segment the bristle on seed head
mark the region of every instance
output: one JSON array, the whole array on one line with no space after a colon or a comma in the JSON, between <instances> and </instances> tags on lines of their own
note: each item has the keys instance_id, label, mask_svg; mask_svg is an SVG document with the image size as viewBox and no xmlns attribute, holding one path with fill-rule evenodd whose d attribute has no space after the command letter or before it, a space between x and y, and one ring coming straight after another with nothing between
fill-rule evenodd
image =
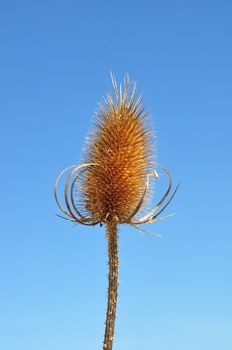
<instances>
[{"instance_id":1,"label":"bristle on seed head","mask_svg":"<svg viewBox=\"0 0 232 350\"><path fill-rule=\"evenodd\" d=\"M124 87L120 86L118 90L115 78L111 74L114 94L109 94L99 106L91 136L87 145L86 156L86 163L96 164L86 170L80 178L80 182L78 187L79 193L77 200L77 204L82 206L86 213L92 216L97 220L104 222L113 222L111 221L124 222L132 214L138 204L143 192L146 175L151 169L151 164L154 147L154 137L152 133L152 128L148 121L147 115L143 110L141 96L136 99L136 84L130 90L130 83L128 75L124 80ZM81 193L81 201L79 196Z\"/></svg>"}]
</instances>

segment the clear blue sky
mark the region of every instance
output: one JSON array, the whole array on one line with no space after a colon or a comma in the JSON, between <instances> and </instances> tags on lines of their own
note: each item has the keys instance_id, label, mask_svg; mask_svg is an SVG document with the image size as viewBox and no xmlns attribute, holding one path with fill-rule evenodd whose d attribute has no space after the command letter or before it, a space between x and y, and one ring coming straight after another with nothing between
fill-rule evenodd
<instances>
[{"instance_id":1,"label":"clear blue sky","mask_svg":"<svg viewBox=\"0 0 232 350\"><path fill-rule=\"evenodd\" d=\"M120 228L120 284L115 350L228 350L232 349L232 315L231 248L232 244L231 205L231 136L232 50L231 46L232 6L230 1L93 1L10 1L1 1L0 13L1 52L0 56L1 180L0 305L0 348L6 350L86 350L101 349L106 303L107 247L103 228L75 227L53 215L58 212L53 196L53 186L57 175L63 167L81 162L84 139L90 129L97 102L111 87L109 72L110 68L120 81L127 71L133 80L138 80L138 89L143 93L145 106L150 111L157 135L158 160L170 170L176 183L181 180L181 187L167 213L176 212L175 216L157 225L149 226L150 230L161 234L162 238L140 233L127 226Z\"/></svg>"}]
</instances>

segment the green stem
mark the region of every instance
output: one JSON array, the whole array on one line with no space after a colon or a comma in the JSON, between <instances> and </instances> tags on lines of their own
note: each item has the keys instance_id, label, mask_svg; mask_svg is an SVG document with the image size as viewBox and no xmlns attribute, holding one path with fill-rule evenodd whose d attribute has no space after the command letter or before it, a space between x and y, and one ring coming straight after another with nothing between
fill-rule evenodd
<instances>
[{"instance_id":1,"label":"green stem","mask_svg":"<svg viewBox=\"0 0 232 350\"><path fill-rule=\"evenodd\" d=\"M105 330L104 341L103 346L103 350L112 350L114 334L115 323L117 302L118 291L117 293L118 285L118 236L117 223L111 222L113 223L107 223L107 230L108 252L109 263L108 286L108 301L106 317Z\"/></svg>"}]
</instances>

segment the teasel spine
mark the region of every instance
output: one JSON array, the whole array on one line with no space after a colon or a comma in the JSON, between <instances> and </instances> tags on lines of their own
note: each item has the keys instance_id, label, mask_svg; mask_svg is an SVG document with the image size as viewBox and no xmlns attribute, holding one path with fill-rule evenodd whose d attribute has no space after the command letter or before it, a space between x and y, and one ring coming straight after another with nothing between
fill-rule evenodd
<instances>
[{"instance_id":1,"label":"teasel spine","mask_svg":"<svg viewBox=\"0 0 232 350\"><path fill-rule=\"evenodd\" d=\"M106 317L105 328L104 340L103 345L103 350L112 350L113 345L115 324L118 293L118 284L119 286L118 275L119 271L118 270L119 263L118 254L118 226L116 221L106 223L106 234L108 245L109 272L108 277L108 297Z\"/></svg>"}]
</instances>

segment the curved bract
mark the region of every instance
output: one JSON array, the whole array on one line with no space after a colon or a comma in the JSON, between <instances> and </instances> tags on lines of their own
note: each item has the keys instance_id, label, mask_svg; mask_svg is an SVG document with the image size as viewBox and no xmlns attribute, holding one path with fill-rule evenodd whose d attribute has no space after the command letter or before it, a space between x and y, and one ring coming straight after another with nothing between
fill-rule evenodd
<instances>
[{"instance_id":1,"label":"curved bract","mask_svg":"<svg viewBox=\"0 0 232 350\"><path fill-rule=\"evenodd\" d=\"M55 199L59 208L67 217L66 219L80 224L93 226L99 224L110 222L109 216L102 220L100 219L101 215L97 213L93 216L86 216L80 212L75 203L74 197L78 194L76 192L74 196L74 189L77 184L79 176L89 169L90 167L93 169L99 167L99 164L90 163L86 163L78 166L73 165L64 169L59 175L57 179L55 184L54 191ZM158 218L160 214L164 211L175 195L179 185L177 185L172 195L168 198L172 188L172 178L170 174L166 168L160 165L160 167L166 175L169 181L168 187L164 194L157 204L155 205L153 209L140 219L135 219L135 217L144 203L150 184L150 177L154 177L155 179L159 180L159 176L156 170L150 173L146 174L146 180L144 184L144 188L140 199L131 214L126 218L121 219L117 218L116 222L119 224L124 224L139 225L149 223L153 223L161 220L164 218ZM66 209L63 208L58 198L57 191L58 185L62 176L69 171L65 184L64 197ZM165 202L166 199L168 199L166 203Z\"/></svg>"},{"instance_id":2,"label":"curved bract","mask_svg":"<svg viewBox=\"0 0 232 350\"><path fill-rule=\"evenodd\" d=\"M73 175L77 173L77 171L85 167L89 167L95 165L90 163L91 164L83 164L79 166L73 165L66 168L61 172L57 178L54 188L54 194L56 202L59 208L67 217L66 219L80 224L92 226L97 224L100 222L93 217L84 217L77 209L73 200L73 184L74 184L76 180L78 175L77 175L72 183L71 189L71 193L70 194L69 192L69 187L70 181ZM65 183L64 196L66 205L66 209L64 209L60 203L60 202L57 195L57 189L59 182L61 178L69 169L74 168L69 174ZM72 206L71 206L69 198L69 193L71 197L71 200ZM75 212L75 214L74 215L73 208Z\"/></svg>"}]
</instances>

